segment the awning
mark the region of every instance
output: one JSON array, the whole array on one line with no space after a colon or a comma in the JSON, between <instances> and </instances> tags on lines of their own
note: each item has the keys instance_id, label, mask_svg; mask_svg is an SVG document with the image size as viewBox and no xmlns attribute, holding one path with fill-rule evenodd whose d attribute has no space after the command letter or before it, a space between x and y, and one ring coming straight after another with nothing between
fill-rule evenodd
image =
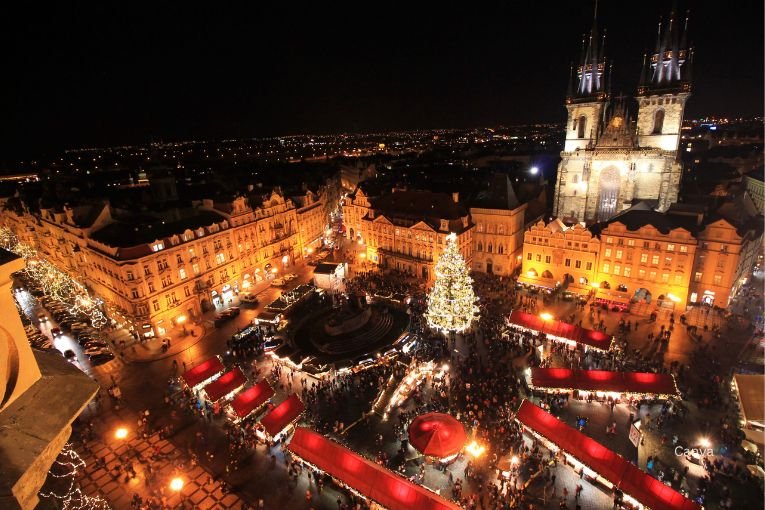
<instances>
[{"instance_id":1,"label":"awning","mask_svg":"<svg viewBox=\"0 0 765 510\"><path fill-rule=\"evenodd\" d=\"M231 406L238 417L243 418L266 403L274 394L274 391L266 380L263 380L245 391L238 394L231 403Z\"/></svg>"},{"instance_id":2,"label":"awning","mask_svg":"<svg viewBox=\"0 0 765 510\"><path fill-rule=\"evenodd\" d=\"M213 357L185 372L182 376L185 383L190 387L194 387L216 375L224 370L224 366L218 357Z\"/></svg>"},{"instance_id":3,"label":"awning","mask_svg":"<svg viewBox=\"0 0 765 510\"><path fill-rule=\"evenodd\" d=\"M237 368L228 372L203 388L209 400L215 402L242 386L246 383L246 378L239 368Z\"/></svg>"},{"instance_id":4,"label":"awning","mask_svg":"<svg viewBox=\"0 0 765 510\"><path fill-rule=\"evenodd\" d=\"M743 415L745 420L761 427L765 426L765 376L761 375L739 374L735 374L733 379L738 395Z\"/></svg>"},{"instance_id":5,"label":"awning","mask_svg":"<svg viewBox=\"0 0 765 510\"><path fill-rule=\"evenodd\" d=\"M629 305L631 300L631 299L627 293L620 291L599 288L596 292L595 299L601 299L609 302L618 303L624 305Z\"/></svg>"},{"instance_id":6,"label":"awning","mask_svg":"<svg viewBox=\"0 0 765 510\"><path fill-rule=\"evenodd\" d=\"M555 444L564 451L601 476L627 495L653 510L701 510L700 506L665 484L642 471L619 455L556 418L529 401L524 399L516 417L519 422Z\"/></svg>"},{"instance_id":7,"label":"awning","mask_svg":"<svg viewBox=\"0 0 765 510\"><path fill-rule=\"evenodd\" d=\"M677 395L678 391L673 376L669 374L660 374L641 372L620 372L597 370L575 370L563 368L531 368L531 385L536 388L611 392L660 395Z\"/></svg>"},{"instance_id":8,"label":"awning","mask_svg":"<svg viewBox=\"0 0 765 510\"><path fill-rule=\"evenodd\" d=\"M449 501L421 486L413 483L400 476L309 429L300 427L296 431L288 447L291 452L369 499L390 510L460 510L459 506Z\"/></svg>"},{"instance_id":9,"label":"awning","mask_svg":"<svg viewBox=\"0 0 765 510\"><path fill-rule=\"evenodd\" d=\"M267 433L272 437L279 433L291 423L300 416L304 409L304 405L296 394L292 394L284 401L270 411L266 416L261 419L260 423L265 428Z\"/></svg>"},{"instance_id":10,"label":"awning","mask_svg":"<svg viewBox=\"0 0 765 510\"><path fill-rule=\"evenodd\" d=\"M411 423L408 430L408 434L411 445L417 450L425 455L443 459L459 453L467 442L467 437L463 424L449 414L432 412L417 417Z\"/></svg>"},{"instance_id":11,"label":"awning","mask_svg":"<svg viewBox=\"0 0 765 510\"><path fill-rule=\"evenodd\" d=\"M585 329L578 326L557 320L552 320L546 321L537 315L527 313L519 310L514 310L509 318L510 323L523 328L541 332L545 334L569 340L603 350L609 350L612 342L612 336L599 331Z\"/></svg>"},{"instance_id":12,"label":"awning","mask_svg":"<svg viewBox=\"0 0 765 510\"><path fill-rule=\"evenodd\" d=\"M524 284L543 288L554 289L556 288L557 282L556 280L550 278L536 277L530 277L526 274L522 274L518 277L517 281Z\"/></svg>"}]
</instances>

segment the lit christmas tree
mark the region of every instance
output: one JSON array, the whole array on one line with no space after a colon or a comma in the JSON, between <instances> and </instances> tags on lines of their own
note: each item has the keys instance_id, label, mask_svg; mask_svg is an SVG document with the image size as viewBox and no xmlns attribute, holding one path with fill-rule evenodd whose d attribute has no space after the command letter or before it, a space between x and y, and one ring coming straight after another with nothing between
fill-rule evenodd
<instances>
[{"instance_id":1,"label":"lit christmas tree","mask_svg":"<svg viewBox=\"0 0 765 510\"><path fill-rule=\"evenodd\" d=\"M478 317L477 313L476 298L464 259L458 250L456 234L452 233L446 237L446 246L434 268L436 279L433 287L428 296L428 308L425 316L430 327L443 332L461 332L469 328L474 319Z\"/></svg>"}]
</instances>

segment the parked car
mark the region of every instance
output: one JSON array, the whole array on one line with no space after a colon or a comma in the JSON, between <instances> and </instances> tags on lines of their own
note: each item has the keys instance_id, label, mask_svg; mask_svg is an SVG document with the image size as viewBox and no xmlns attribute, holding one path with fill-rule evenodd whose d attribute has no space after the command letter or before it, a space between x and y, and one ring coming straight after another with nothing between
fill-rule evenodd
<instances>
[{"instance_id":1,"label":"parked car","mask_svg":"<svg viewBox=\"0 0 765 510\"><path fill-rule=\"evenodd\" d=\"M49 317L46 315L41 315L37 317L40 323L48 322L49 321Z\"/></svg>"},{"instance_id":2,"label":"parked car","mask_svg":"<svg viewBox=\"0 0 765 510\"><path fill-rule=\"evenodd\" d=\"M93 366L96 366L110 361L114 359L114 355L110 352L106 352L98 355L91 356L90 361Z\"/></svg>"},{"instance_id":3,"label":"parked car","mask_svg":"<svg viewBox=\"0 0 765 510\"><path fill-rule=\"evenodd\" d=\"M287 273L289 274L285 274L282 278L286 281L288 282L298 278L298 277L299 276L294 273Z\"/></svg>"},{"instance_id":4,"label":"parked car","mask_svg":"<svg viewBox=\"0 0 765 510\"><path fill-rule=\"evenodd\" d=\"M282 287L286 285L286 283L284 279L280 278L276 278L271 281L271 286L278 287Z\"/></svg>"},{"instance_id":5,"label":"parked car","mask_svg":"<svg viewBox=\"0 0 765 510\"><path fill-rule=\"evenodd\" d=\"M258 300L257 296L253 293L243 293L245 294L240 294L240 301L244 304L257 304Z\"/></svg>"}]
</instances>

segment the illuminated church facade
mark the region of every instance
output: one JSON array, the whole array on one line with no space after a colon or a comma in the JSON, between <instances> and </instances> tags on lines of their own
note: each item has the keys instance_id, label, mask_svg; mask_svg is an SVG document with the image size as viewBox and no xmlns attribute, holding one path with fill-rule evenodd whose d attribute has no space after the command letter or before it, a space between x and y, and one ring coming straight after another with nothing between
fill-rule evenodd
<instances>
[{"instance_id":1,"label":"illuminated church facade","mask_svg":"<svg viewBox=\"0 0 765 510\"><path fill-rule=\"evenodd\" d=\"M554 194L554 214L563 220L591 223L605 221L639 201L648 202L655 210L665 211L677 200L682 173L678 152L684 109L691 92L691 73L693 50L687 43L687 17L681 25L673 12L665 28L660 22L654 53L645 55L636 97L637 115L631 114L635 103L629 98L611 96L611 66L605 55L605 35L599 35L596 20L589 35L583 42L579 65L572 69L566 98L567 118L564 148L561 155Z\"/></svg>"}]
</instances>

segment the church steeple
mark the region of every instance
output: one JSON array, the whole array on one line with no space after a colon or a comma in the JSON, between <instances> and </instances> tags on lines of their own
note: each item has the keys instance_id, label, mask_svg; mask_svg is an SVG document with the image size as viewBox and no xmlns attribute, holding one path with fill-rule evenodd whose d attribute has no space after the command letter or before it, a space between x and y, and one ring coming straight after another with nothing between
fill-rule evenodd
<instances>
[{"instance_id":1,"label":"church steeple","mask_svg":"<svg viewBox=\"0 0 765 510\"><path fill-rule=\"evenodd\" d=\"M687 33L689 16L687 12L683 23L679 20L674 6L668 21L665 27L660 18L655 49L649 60L650 69L644 65L638 90L638 96L647 95L680 92L690 92L691 88L690 75L690 64L692 51L687 42Z\"/></svg>"},{"instance_id":2,"label":"church steeple","mask_svg":"<svg viewBox=\"0 0 765 510\"><path fill-rule=\"evenodd\" d=\"M587 101L603 101L607 99L606 76L607 70L605 54L605 46L606 34L605 29L601 37L598 29L597 18L597 2L596 0L593 19L593 24L589 34L583 39L582 50L579 63L576 69L577 79L577 86L567 94L567 103Z\"/></svg>"}]
</instances>

